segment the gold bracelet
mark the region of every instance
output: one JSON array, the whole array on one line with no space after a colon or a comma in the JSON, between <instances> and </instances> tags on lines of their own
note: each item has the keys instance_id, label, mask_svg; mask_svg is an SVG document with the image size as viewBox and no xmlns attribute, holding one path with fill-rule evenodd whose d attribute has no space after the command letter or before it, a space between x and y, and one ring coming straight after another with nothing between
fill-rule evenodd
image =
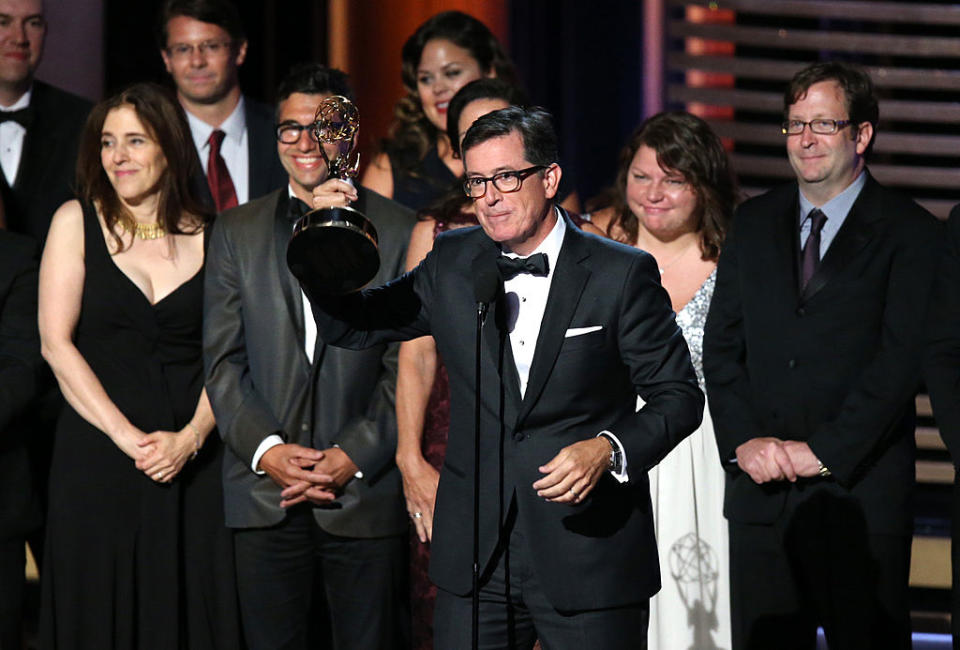
<instances>
[{"instance_id":1,"label":"gold bracelet","mask_svg":"<svg viewBox=\"0 0 960 650\"><path fill-rule=\"evenodd\" d=\"M192 455L190 459L196 459L199 453L201 446L201 435L199 431L192 422L187 422L187 426L193 431L195 440L195 450Z\"/></svg>"}]
</instances>

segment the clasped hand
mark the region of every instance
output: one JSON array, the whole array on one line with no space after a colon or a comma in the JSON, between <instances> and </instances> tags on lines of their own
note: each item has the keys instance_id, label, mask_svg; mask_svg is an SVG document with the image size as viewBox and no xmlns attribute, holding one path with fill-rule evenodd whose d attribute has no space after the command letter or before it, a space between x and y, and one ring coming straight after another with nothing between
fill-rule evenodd
<instances>
[{"instance_id":1,"label":"clasped hand","mask_svg":"<svg viewBox=\"0 0 960 650\"><path fill-rule=\"evenodd\" d=\"M738 447L736 453L739 468L745 472L758 484L781 480L796 481L798 477L813 477L819 475L820 463L806 442L780 439L775 437L752 438Z\"/></svg>"},{"instance_id":2,"label":"clasped hand","mask_svg":"<svg viewBox=\"0 0 960 650\"><path fill-rule=\"evenodd\" d=\"M170 431L157 431L147 434L140 431L134 438L137 454L133 456L136 467L153 480L159 483L169 483L177 476L196 450L196 440L192 433L188 431L174 432Z\"/></svg>"},{"instance_id":3,"label":"clasped hand","mask_svg":"<svg viewBox=\"0 0 960 650\"><path fill-rule=\"evenodd\" d=\"M554 458L544 465L538 468L545 476L536 481L532 486L540 497L555 503L576 504L580 502L593 490L603 473L609 465L611 447L609 442L602 436L578 442L563 448Z\"/></svg>"},{"instance_id":4,"label":"clasped hand","mask_svg":"<svg viewBox=\"0 0 960 650\"><path fill-rule=\"evenodd\" d=\"M271 448L260 458L260 466L282 489L280 506L286 508L307 501L320 505L332 502L337 494L353 477L359 469L342 449L334 447L323 450L314 449L294 444L281 444Z\"/></svg>"}]
</instances>

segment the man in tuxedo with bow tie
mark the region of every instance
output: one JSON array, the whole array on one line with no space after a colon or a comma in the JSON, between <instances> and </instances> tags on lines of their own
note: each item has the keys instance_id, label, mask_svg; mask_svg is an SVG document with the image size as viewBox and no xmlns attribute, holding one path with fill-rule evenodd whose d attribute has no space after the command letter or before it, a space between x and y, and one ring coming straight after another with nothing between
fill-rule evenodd
<instances>
[{"instance_id":1,"label":"man in tuxedo with bow tie","mask_svg":"<svg viewBox=\"0 0 960 650\"><path fill-rule=\"evenodd\" d=\"M408 640L406 534L408 529L399 473L395 465L396 427L394 400L398 346L383 344L359 353L334 349L317 339L308 301L287 266L286 251L296 219L306 210L314 187L335 187L373 222L378 232L381 264L376 280L383 282L401 273L414 217L409 210L371 191L328 177L328 170L312 132L315 111L322 100L331 95L353 96L344 72L306 63L291 70L278 89L276 140L279 157L288 174L288 186L226 212L214 225L207 259L204 312L204 351L207 391L225 444L224 487L227 525L234 528L238 583L244 631L250 650L317 648L324 636L333 636L333 647L362 650L401 649ZM316 628L327 619L331 629Z\"/></svg>"},{"instance_id":2,"label":"man in tuxedo with bow tie","mask_svg":"<svg viewBox=\"0 0 960 650\"><path fill-rule=\"evenodd\" d=\"M449 440L438 489L432 541L430 575L439 588L434 622L436 648L469 648L471 640L472 536L475 399L480 392L479 520L480 648L531 648L538 637L547 648L645 648L648 599L661 587L646 472L699 424L703 403L686 347L652 257L641 251L580 232L554 201L561 174L550 116L542 110L511 107L480 117L464 136L465 192L472 198L481 227L455 230L439 235L431 252L416 269L385 286L340 298L314 296L313 304L320 335L328 344L356 348L432 334L450 376L451 416ZM474 337L477 308L475 279L501 273L502 289L492 303L482 329L481 380L475 385ZM646 401L638 412L637 395ZM315 206L331 199L317 196Z\"/></svg>"},{"instance_id":3,"label":"man in tuxedo with bow tie","mask_svg":"<svg viewBox=\"0 0 960 650\"><path fill-rule=\"evenodd\" d=\"M33 78L41 57L47 28L42 0L0 0L0 165L2 172L0 187L7 229L28 235L43 245L53 213L64 202L74 198L72 189L79 137L91 106L88 101Z\"/></svg>"},{"instance_id":4,"label":"man in tuxedo with bow tie","mask_svg":"<svg viewBox=\"0 0 960 650\"><path fill-rule=\"evenodd\" d=\"M815 648L817 625L823 626L830 648L909 648L911 644L908 594L914 473L914 395L918 386L923 326L939 250L940 228L932 216L908 198L879 184L865 168L880 111L869 73L854 64L826 62L809 65L794 76L785 93L782 133L796 180L740 205L718 263L717 280L704 338L704 369L721 460L728 471L725 500L730 535L733 647L738 648Z\"/></svg>"},{"instance_id":5,"label":"man in tuxedo with bow tie","mask_svg":"<svg viewBox=\"0 0 960 650\"><path fill-rule=\"evenodd\" d=\"M87 100L35 79L34 74L41 59L47 28L42 0L0 0L0 169L1 228L28 236L41 246L45 241L53 213L65 202L75 197L73 187L79 138L91 106ZM32 466L33 485L22 481L16 490L7 490L0 498L0 510L30 494L44 508L55 425L63 401L52 375L45 367L37 379L33 402L26 410L29 434L25 440ZM41 516L35 520L39 524L27 532L31 549L36 560L41 563L44 532Z\"/></svg>"}]
</instances>

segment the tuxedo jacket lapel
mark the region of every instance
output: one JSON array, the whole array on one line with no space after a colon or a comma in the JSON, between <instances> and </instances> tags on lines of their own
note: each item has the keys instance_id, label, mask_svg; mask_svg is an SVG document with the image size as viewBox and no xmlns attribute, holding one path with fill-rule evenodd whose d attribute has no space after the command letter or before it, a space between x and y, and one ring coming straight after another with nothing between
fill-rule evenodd
<instances>
[{"instance_id":1,"label":"tuxedo jacket lapel","mask_svg":"<svg viewBox=\"0 0 960 650\"><path fill-rule=\"evenodd\" d=\"M275 214L274 225L275 262L286 312L291 320L291 324L296 336L297 346L304 361L310 364L303 346L305 337L303 301L299 284L287 267L286 256L287 247L292 235L292 226L286 216L289 199L284 192L278 200ZM318 357L322 343L318 336L314 357Z\"/></svg>"},{"instance_id":2,"label":"tuxedo jacket lapel","mask_svg":"<svg viewBox=\"0 0 960 650\"><path fill-rule=\"evenodd\" d=\"M869 176L867 181L816 271L800 296L800 303L806 302L833 280L870 240L873 234L873 222L881 217L882 209L875 188L873 179Z\"/></svg>"},{"instance_id":3,"label":"tuxedo jacket lapel","mask_svg":"<svg viewBox=\"0 0 960 650\"><path fill-rule=\"evenodd\" d=\"M33 109L34 121L26 131L22 145L21 156L13 185L15 189L22 193L27 194L40 191L46 178L46 170L56 154L52 154L51 149L59 149L58 144L65 136L61 132L61 126L57 119L58 113L54 107L46 106L46 89L35 83L30 105Z\"/></svg>"},{"instance_id":4,"label":"tuxedo jacket lapel","mask_svg":"<svg viewBox=\"0 0 960 650\"><path fill-rule=\"evenodd\" d=\"M501 393L498 402L504 406L504 422L514 422L521 402L518 373L512 353L509 337L509 327L502 286L496 298L491 304L481 330L481 342L482 354L486 354L497 370L499 378L497 385ZM481 247L472 262L471 268L475 273L477 269L495 267L497 257L502 253L493 241L484 236ZM484 382L483 387L492 385Z\"/></svg>"},{"instance_id":5,"label":"tuxedo jacket lapel","mask_svg":"<svg viewBox=\"0 0 960 650\"><path fill-rule=\"evenodd\" d=\"M544 389L557 357L590 273L581 263L590 254L583 245L582 235L563 213L567 228L559 255L554 267L550 290L540 329L518 420L518 425L528 415Z\"/></svg>"}]
</instances>

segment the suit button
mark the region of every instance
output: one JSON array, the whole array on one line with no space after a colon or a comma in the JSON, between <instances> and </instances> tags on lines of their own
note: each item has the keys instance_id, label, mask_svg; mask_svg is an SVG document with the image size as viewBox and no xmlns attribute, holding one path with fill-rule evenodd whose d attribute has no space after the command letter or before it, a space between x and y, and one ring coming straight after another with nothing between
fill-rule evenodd
<instances>
[{"instance_id":1,"label":"suit button","mask_svg":"<svg viewBox=\"0 0 960 650\"><path fill-rule=\"evenodd\" d=\"M516 441L522 441L525 437L524 433L520 431L515 431L517 432L514 432L512 438Z\"/></svg>"},{"instance_id":2,"label":"suit button","mask_svg":"<svg viewBox=\"0 0 960 650\"><path fill-rule=\"evenodd\" d=\"M797 364L795 359L790 359L788 362L788 366L790 369L794 369L795 368Z\"/></svg>"},{"instance_id":3,"label":"suit button","mask_svg":"<svg viewBox=\"0 0 960 650\"><path fill-rule=\"evenodd\" d=\"M798 316L802 317L805 316L805 310L803 307L799 307L796 312Z\"/></svg>"},{"instance_id":4,"label":"suit button","mask_svg":"<svg viewBox=\"0 0 960 650\"><path fill-rule=\"evenodd\" d=\"M301 425L301 430L305 432L309 430L309 428L308 424L305 423Z\"/></svg>"}]
</instances>

